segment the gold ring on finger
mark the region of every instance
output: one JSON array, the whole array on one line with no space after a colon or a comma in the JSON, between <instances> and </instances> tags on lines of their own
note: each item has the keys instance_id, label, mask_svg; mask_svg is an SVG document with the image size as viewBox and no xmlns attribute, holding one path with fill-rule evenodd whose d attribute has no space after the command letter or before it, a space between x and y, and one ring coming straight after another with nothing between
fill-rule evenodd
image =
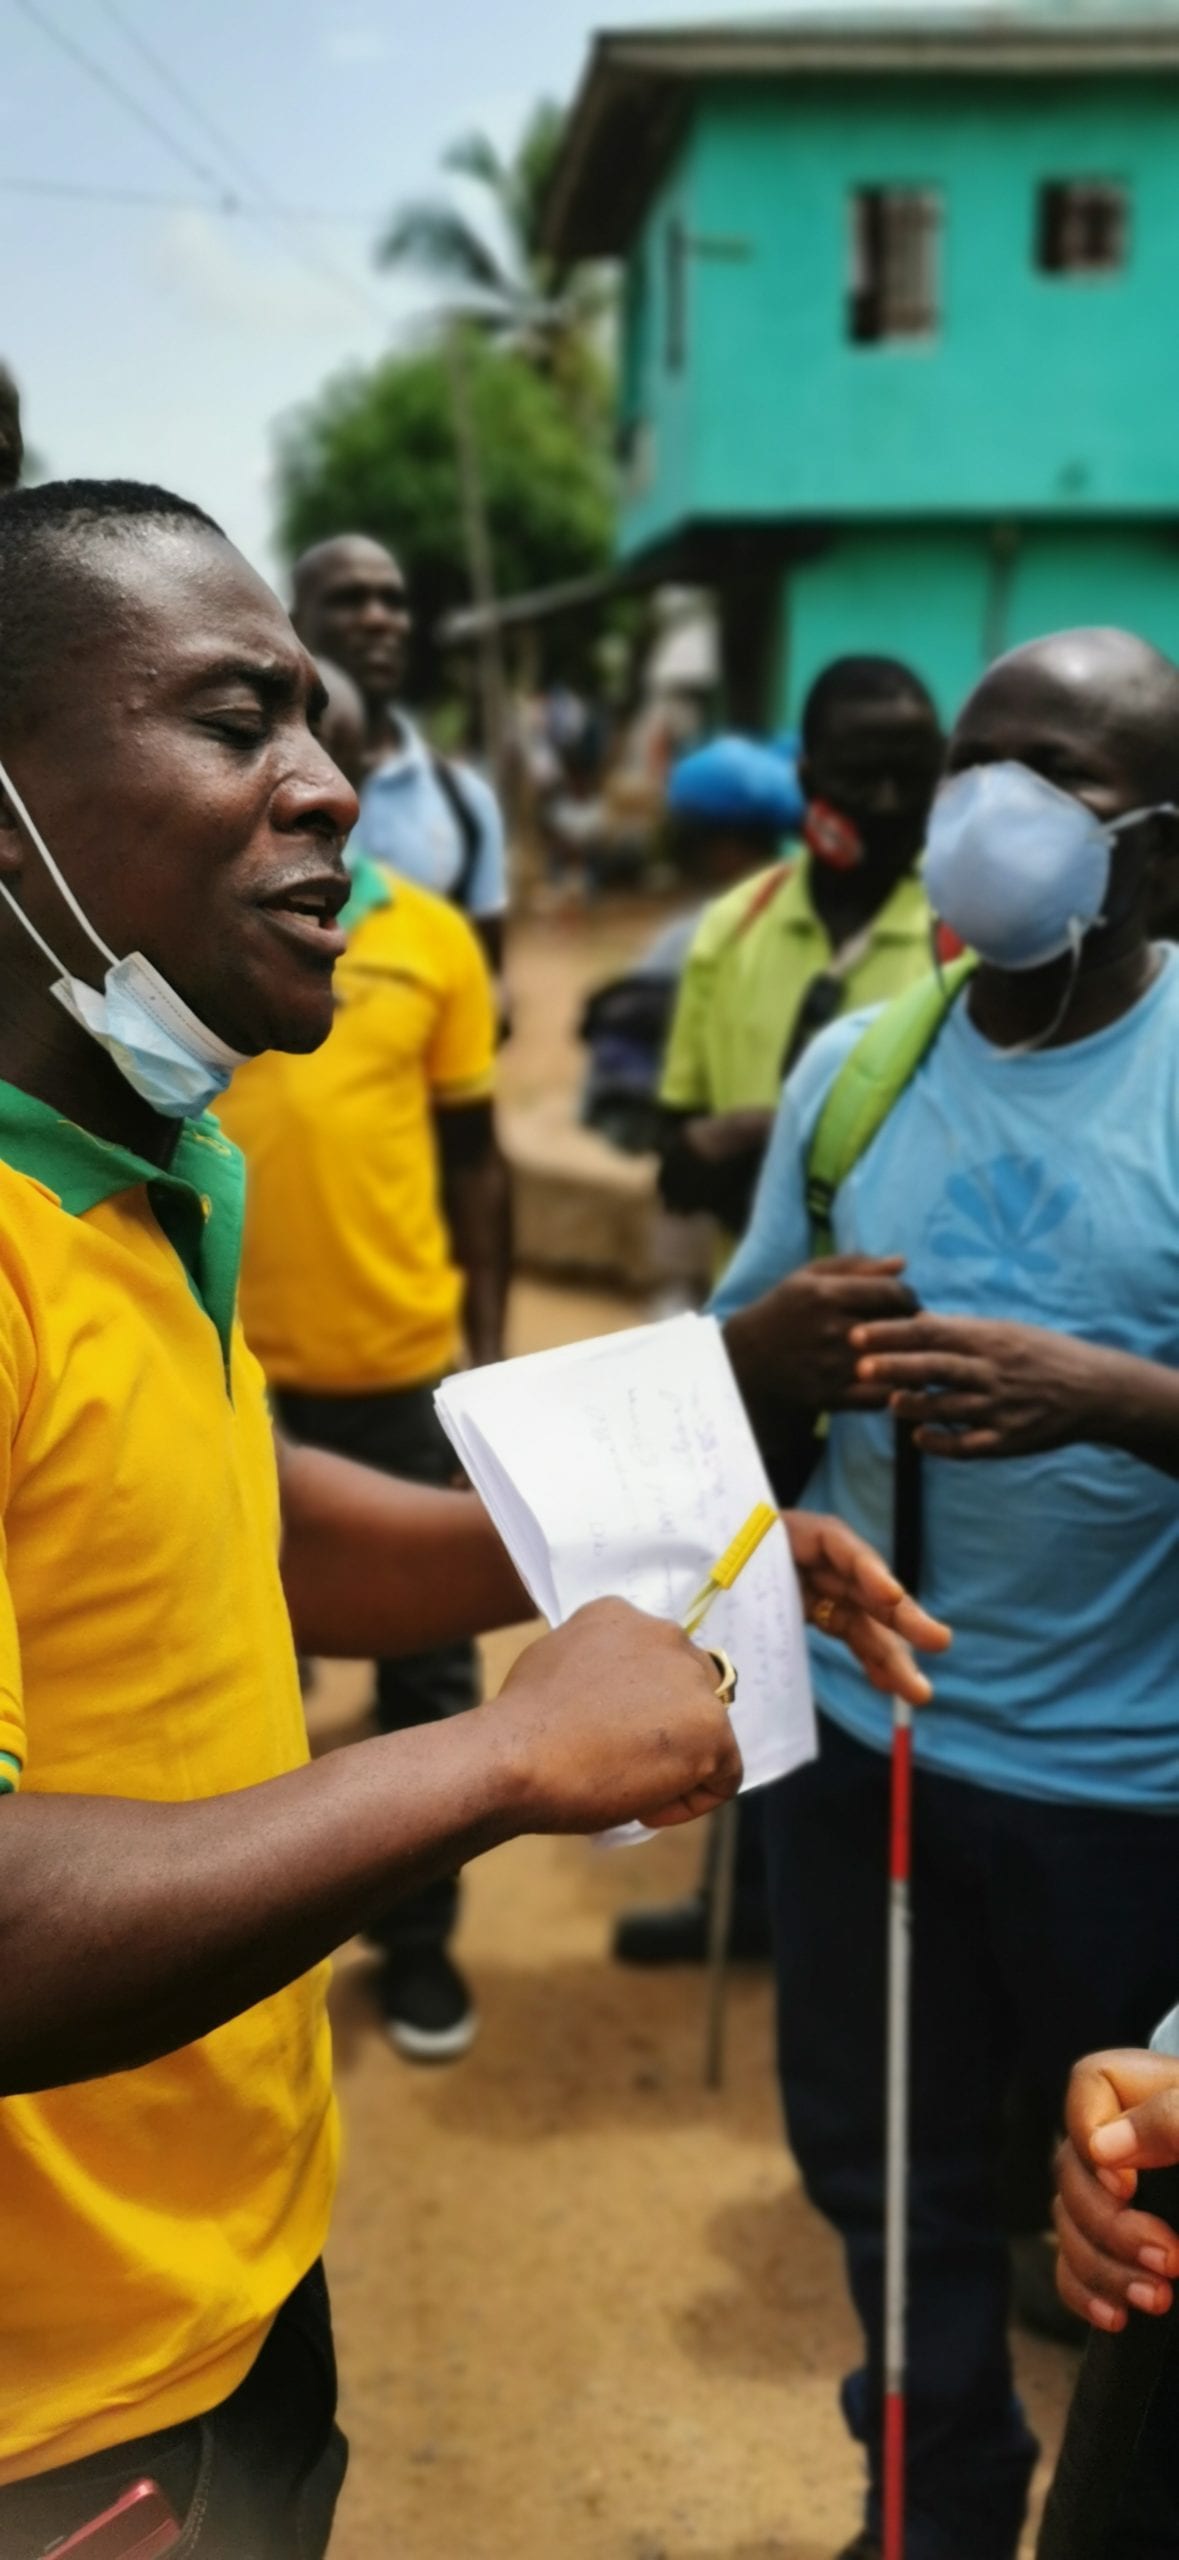
<instances>
[{"instance_id":1,"label":"gold ring on finger","mask_svg":"<svg viewBox=\"0 0 1179 2560\"><path fill-rule=\"evenodd\" d=\"M721 1647L709 1647L707 1652L718 1673L717 1699L726 1707L730 1707L734 1700L737 1688L737 1671L730 1658Z\"/></svg>"},{"instance_id":2,"label":"gold ring on finger","mask_svg":"<svg viewBox=\"0 0 1179 2560\"><path fill-rule=\"evenodd\" d=\"M832 1597L823 1597L816 1604L812 1613L813 1623L821 1629L829 1629L834 1619L837 1605Z\"/></svg>"}]
</instances>

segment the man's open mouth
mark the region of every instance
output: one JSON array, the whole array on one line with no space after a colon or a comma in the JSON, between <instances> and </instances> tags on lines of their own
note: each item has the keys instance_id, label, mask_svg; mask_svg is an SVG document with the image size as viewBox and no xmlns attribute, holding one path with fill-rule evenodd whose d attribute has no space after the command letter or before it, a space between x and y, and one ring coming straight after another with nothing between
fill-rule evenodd
<instances>
[{"instance_id":1,"label":"man's open mouth","mask_svg":"<svg viewBox=\"0 0 1179 2560\"><path fill-rule=\"evenodd\" d=\"M336 920L350 893L350 883L336 875L328 875L299 882L259 902L260 911L273 927L325 964L339 958L346 948L347 936Z\"/></svg>"}]
</instances>

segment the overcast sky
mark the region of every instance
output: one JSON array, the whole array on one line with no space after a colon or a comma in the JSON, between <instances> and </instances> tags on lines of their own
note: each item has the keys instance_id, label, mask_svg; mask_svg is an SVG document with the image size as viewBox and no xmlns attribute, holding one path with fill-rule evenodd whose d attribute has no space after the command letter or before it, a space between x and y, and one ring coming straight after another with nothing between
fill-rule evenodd
<instances>
[{"instance_id":1,"label":"overcast sky","mask_svg":"<svg viewBox=\"0 0 1179 2560\"><path fill-rule=\"evenodd\" d=\"M28 434L51 472L157 478L204 502L256 562L273 575L269 482L272 422L344 364L373 358L404 321L412 296L371 267L371 239L383 210L432 183L446 141L476 124L509 144L534 98L572 92L597 14L584 0L207 0L0 0L0 193L5 197L0 347L24 386ZM273 202L352 219L270 228L212 210L220 182ZM718 14L684 0L607 0L613 25ZM20 191L30 181L162 196L177 201L122 204ZM49 38L47 21L140 104L146 123ZM227 162L184 102L190 100L240 154L255 185ZM147 41L184 95L165 87L125 30Z\"/></svg>"}]
</instances>

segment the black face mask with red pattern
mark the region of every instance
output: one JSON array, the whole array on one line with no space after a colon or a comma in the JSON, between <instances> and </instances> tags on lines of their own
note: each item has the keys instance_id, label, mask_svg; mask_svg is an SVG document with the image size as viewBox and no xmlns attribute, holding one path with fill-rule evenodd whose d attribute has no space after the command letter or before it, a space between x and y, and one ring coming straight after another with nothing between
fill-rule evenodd
<instances>
[{"instance_id":1,"label":"black face mask with red pattern","mask_svg":"<svg viewBox=\"0 0 1179 2560\"><path fill-rule=\"evenodd\" d=\"M865 859L866 849L863 833L855 822L830 802L817 798L809 801L803 830L804 840L813 856L834 870L849 871L859 868Z\"/></svg>"}]
</instances>

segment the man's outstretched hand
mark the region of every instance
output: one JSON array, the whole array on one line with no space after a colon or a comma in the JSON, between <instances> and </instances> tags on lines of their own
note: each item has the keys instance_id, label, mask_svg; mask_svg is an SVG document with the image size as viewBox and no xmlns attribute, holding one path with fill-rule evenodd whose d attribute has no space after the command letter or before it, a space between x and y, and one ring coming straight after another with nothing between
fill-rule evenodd
<instances>
[{"instance_id":1,"label":"man's outstretched hand","mask_svg":"<svg viewBox=\"0 0 1179 2560\"><path fill-rule=\"evenodd\" d=\"M1072 2074L1066 2110L1067 2133L1057 2158L1058 2195L1054 2214L1060 2245L1057 2286L1067 2307L1096 2327L1112 2333L1126 2328L1130 2308L1158 2316L1171 2310L1174 2284L1179 2278L1179 2236L1157 2216L1134 2208L1139 2172L1179 2163L1179 2060L1140 2050L1102 2052L1079 2063Z\"/></svg>"},{"instance_id":2,"label":"man's outstretched hand","mask_svg":"<svg viewBox=\"0 0 1179 2560\"><path fill-rule=\"evenodd\" d=\"M636 1819L653 1829L685 1823L725 1802L740 1786L743 1765L726 1708L717 1697L717 1671L709 1655L674 1626L613 1598L592 1602L520 1656L491 1711L502 1747L510 1756L518 1830L591 1833Z\"/></svg>"},{"instance_id":3,"label":"man's outstretched hand","mask_svg":"<svg viewBox=\"0 0 1179 2560\"><path fill-rule=\"evenodd\" d=\"M808 1620L845 1643L874 1688L904 1697L916 1707L929 1702L933 1686L914 1661L912 1648L933 1654L944 1652L952 1642L951 1631L913 1600L870 1546L836 1518L791 1511L783 1516Z\"/></svg>"},{"instance_id":4,"label":"man's outstretched hand","mask_svg":"<svg viewBox=\"0 0 1179 2560\"><path fill-rule=\"evenodd\" d=\"M738 1791L742 1760L710 1656L675 1627L614 1598L585 1607L519 1657L492 1709L500 1751L507 1756L515 1829L591 1833L636 1818L651 1828L670 1828L714 1809ZM790 1512L782 1518L801 1586L805 1615L848 1646L874 1686L923 1705L932 1691L910 1648L938 1654L950 1644L950 1631L912 1600L869 1546L836 1519Z\"/></svg>"}]
</instances>

